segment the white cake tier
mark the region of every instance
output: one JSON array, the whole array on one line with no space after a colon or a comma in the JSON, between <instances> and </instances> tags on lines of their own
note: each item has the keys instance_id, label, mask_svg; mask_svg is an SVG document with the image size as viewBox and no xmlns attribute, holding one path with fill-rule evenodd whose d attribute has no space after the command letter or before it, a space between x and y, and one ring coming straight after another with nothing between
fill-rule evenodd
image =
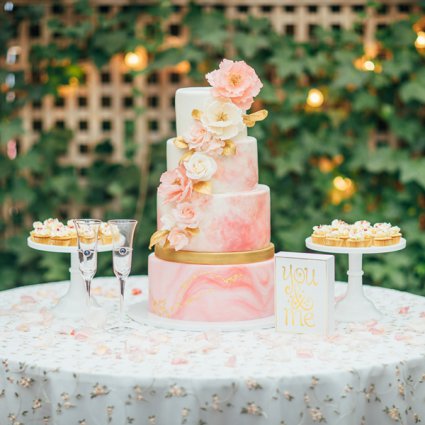
<instances>
[{"instance_id":1,"label":"white cake tier","mask_svg":"<svg viewBox=\"0 0 425 425\"><path fill-rule=\"evenodd\" d=\"M190 129L193 124L192 111L195 109L203 110L208 101L214 100L211 94L212 87L191 87L189 88L182 88L177 90L175 97L176 121L176 132L177 136L184 136ZM231 140L237 141L242 138L247 136L247 130L245 126L237 137Z\"/></svg>"},{"instance_id":2,"label":"white cake tier","mask_svg":"<svg viewBox=\"0 0 425 425\"><path fill-rule=\"evenodd\" d=\"M225 193L208 195L194 194L192 202L200 217L199 232L191 238L190 242L184 249L189 251L206 252L223 252L250 251L265 248L270 242L270 194L269 187L265 185L257 185L252 191ZM161 228L161 219L163 215L171 213L172 208L171 204L164 204L162 198L158 196L157 208L158 228Z\"/></svg>"},{"instance_id":3,"label":"white cake tier","mask_svg":"<svg viewBox=\"0 0 425 425\"><path fill-rule=\"evenodd\" d=\"M211 181L213 193L219 193L245 191L253 189L258 183L258 170L257 141L255 138L247 136L236 143L236 154L232 156L214 156L217 163L217 170ZM174 138L167 141L167 170L171 170L175 168L179 165L179 160L186 151L176 147L173 142Z\"/></svg>"}]
</instances>

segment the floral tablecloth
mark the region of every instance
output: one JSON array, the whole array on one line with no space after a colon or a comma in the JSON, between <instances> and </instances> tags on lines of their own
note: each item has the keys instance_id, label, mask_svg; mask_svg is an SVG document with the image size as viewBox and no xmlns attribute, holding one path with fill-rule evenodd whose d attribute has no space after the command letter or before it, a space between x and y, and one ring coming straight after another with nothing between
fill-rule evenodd
<instances>
[{"instance_id":1,"label":"floral tablecloth","mask_svg":"<svg viewBox=\"0 0 425 425\"><path fill-rule=\"evenodd\" d=\"M194 332L170 331L136 324L135 328L117 336L102 330L95 330L82 323L69 323L54 319L50 309L67 288L65 282L24 287L0 293L0 424L46 424L83 425L106 424L194 424L198 425L241 424L307 425L317 423L357 425L413 424L425 421L425 298L390 290L367 287L365 292L385 315L381 321L357 324L339 325L335 334L327 338L276 333L273 329L241 332ZM94 293L100 305L110 308L117 305L118 286L112 278L99 278L94 281ZM137 302L146 297L146 277L133 277L128 284L128 303ZM344 290L343 285L337 285L337 296Z\"/></svg>"}]
</instances>

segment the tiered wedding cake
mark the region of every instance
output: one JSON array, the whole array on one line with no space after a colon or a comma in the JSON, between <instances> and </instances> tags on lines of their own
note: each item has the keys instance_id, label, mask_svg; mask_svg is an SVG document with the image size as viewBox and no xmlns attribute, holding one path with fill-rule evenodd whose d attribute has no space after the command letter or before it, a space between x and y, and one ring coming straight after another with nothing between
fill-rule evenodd
<instances>
[{"instance_id":1,"label":"tiered wedding cake","mask_svg":"<svg viewBox=\"0 0 425 425\"><path fill-rule=\"evenodd\" d=\"M262 85L254 70L245 63L223 60L219 69L207 74L206 78L212 87L179 89L176 94L176 120L178 137L167 141L167 171L162 175L158 193L158 231L151 237L151 246L155 245L155 253L149 256L149 312L163 317L180 320L224 322L258 319L273 315L274 303L274 248L270 241L270 196L268 186L258 184L257 140L247 135L247 129L267 116L265 109L249 115L244 112L251 106Z\"/></svg>"}]
</instances>

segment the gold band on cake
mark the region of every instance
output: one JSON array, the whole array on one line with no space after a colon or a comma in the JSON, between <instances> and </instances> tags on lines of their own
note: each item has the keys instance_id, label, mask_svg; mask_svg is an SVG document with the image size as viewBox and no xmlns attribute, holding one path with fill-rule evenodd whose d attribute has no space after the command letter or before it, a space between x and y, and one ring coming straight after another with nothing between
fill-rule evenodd
<instances>
[{"instance_id":1,"label":"gold band on cake","mask_svg":"<svg viewBox=\"0 0 425 425\"><path fill-rule=\"evenodd\" d=\"M240 252L209 252L181 251L177 251L170 249L165 249L156 244L155 248L155 255L160 259L173 262L190 264L221 265L244 264L266 261L274 258L274 246L271 242L267 247L259 250Z\"/></svg>"}]
</instances>

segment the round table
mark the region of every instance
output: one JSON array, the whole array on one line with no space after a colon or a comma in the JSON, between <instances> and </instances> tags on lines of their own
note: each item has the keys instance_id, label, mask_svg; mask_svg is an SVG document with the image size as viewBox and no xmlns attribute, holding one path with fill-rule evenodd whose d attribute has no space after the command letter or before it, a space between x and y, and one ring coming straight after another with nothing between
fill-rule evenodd
<instances>
[{"instance_id":1,"label":"round table","mask_svg":"<svg viewBox=\"0 0 425 425\"><path fill-rule=\"evenodd\" d=\"M337 424L411 424L425 420L425 298L386 289L365 287L366 294L384 314L383 320L356 324L339 324L335 333L327 338L276 333L274 329L239 332L196 332L172 331L135 324L135 329L126 331L118 336L103 330L90 328L87 324L66 322L54 318L50 309L68 288L64 282L23 287L0 293L0 424L62 424L66 425L121 424L194 424L198 425L243 424L305 425L318 423ZM118 305L118 285L113 278L97 278L93 284L93 293L100 305L109 310ZM133 277L129 281L127 303L139 302L147 296L146 277ZM99 325L102 321L91 312L86 322ZM336 293L339 297L344 291L343 284L337 284Z\"/></svg>"}]
</instances>

